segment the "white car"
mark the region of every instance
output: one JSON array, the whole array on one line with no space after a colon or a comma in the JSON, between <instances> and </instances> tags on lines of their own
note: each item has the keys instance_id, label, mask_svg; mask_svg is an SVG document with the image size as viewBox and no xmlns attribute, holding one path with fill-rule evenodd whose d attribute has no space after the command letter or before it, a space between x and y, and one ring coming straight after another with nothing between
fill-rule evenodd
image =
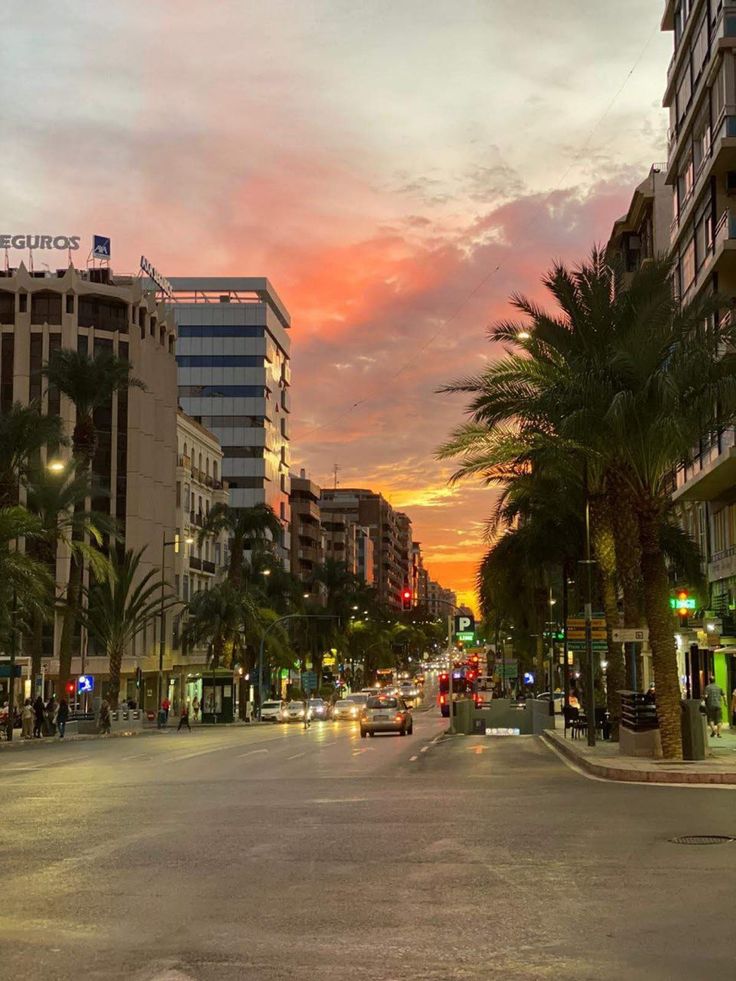
<instances>
[{"instance_id":1,"label":"white car","mask_svg":"<svg viewBox=\"0 0 736 981\"><path fill-rule=\"evenodd\" d=\"M274 700L264 702L261 707L261 721L270 721L276 723L285 721L286 703L281 700Z\"/></svg>"},{"instance_id":2,"label":"white car","mask_svg":"<svg viewBox=\"0 0 736 981\"><path fill-rule=\"evenodd\" d=\"M352 699L341 699L336 702L332 711L332 720L337 721L343 720L356 721L359 719L362 708L362 706Z\"/></svg>"},{"instance_id":3,"label":"white car","mask_svg":"<svg viewBox=\"0 0 736 981\"><path fill-rule=\"evenodd\" d=\"M307 707L303 701L290 701L285 709L284 722L293 722L304 721L307 711ZM309 716L311 719L311 712Z\"/></svg>"}]
</instances>

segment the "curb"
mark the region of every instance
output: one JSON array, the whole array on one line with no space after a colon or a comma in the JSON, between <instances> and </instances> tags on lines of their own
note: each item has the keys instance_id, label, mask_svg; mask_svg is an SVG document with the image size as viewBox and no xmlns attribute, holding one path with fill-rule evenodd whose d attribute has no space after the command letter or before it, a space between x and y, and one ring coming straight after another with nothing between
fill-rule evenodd
<instances>
[{"instance_id":1,"label":"curb","mask_svg":"<svg viewBox=\"0 0 736 981\"><path fill-rule=\"evenodd\" d=\"M570 747L569 743L544 733L541 737L548 747L564 756L581 769L596 777L616 782L684 785L690 784L711 785L736 785L736 771L730 772L709 771L688 769L678 770L657 769L635 770L595 762L578 753ZM699 760L691 763L673 764L684 767L698 765ZM666 763L654 765L665 767Z\"/></svg>"}]
</instances>

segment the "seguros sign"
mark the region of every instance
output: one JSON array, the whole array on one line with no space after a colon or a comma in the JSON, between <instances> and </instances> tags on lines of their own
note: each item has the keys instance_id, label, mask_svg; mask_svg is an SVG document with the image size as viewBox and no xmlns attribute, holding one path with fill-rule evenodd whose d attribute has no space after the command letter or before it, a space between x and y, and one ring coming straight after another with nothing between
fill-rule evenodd
<instances>
[{"instance_id":1,"label":"seguros sign","mask_svg":"<svg viewBox=\"0 0 736 981\"><path fill-rule=\"evenodd\" d=\"M0 248L27 249L32 250L78 250L81 236L68 236L64 235L54 236L49 235L7 234L0 234Z\"/></svg>"}]
</instances>

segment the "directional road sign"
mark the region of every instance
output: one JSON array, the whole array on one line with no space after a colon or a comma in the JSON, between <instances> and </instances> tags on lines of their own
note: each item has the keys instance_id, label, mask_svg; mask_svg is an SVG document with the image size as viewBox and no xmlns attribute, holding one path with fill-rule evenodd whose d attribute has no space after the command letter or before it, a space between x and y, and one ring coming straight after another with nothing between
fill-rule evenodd
<instances>
[{"instance_id":1,"label":"directional road sign","mask_svg":"<svg viewBox=\"0 0 736 981\"><path fill-rule=\"evenodd\" d=\"M317 674L313 671L307 671L302 673L301 679L302 681L302 689L308 693L315 691L317 687Z\"/></svg>"},{"instance_id":2,"label":"directional road sign","mask_svg":"<svg viewBox=\"0 0 736 981\"><path fill-rule=\"evenodd\" d=\"M648 637L649 633L648 628L628 628L624 629L613 629L612 634L613 642L630 643L638 643L648 642Z\"/></svg>"}]
</instances>

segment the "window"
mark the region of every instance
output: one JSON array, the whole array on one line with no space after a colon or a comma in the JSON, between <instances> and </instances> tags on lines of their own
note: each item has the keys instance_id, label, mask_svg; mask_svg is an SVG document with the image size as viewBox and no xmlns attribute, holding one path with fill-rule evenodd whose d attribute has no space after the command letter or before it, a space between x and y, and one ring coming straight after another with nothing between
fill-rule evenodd
<instances>
[{"instance_id":1,"label":"window","mask_svg":"<svg viewBox=\"0 0 736 981\"><path fill-rule=\"evenodd\" d=\"M264 363L263 356L225 356L203 355L179 355L177 358L177 364L181 367L262 367Z\"/></svg>"},{"instance_id":2,"label":"window","mask_svg":"<svg viewBox=\"0 0 736 981\"><path fill-rule=\"evenodd\" d=\"M217 481L218 477L218 465L216 461L213 461L212 468L212 475L214 480Z\"/></svg>"},{"instance_id":3,"label":"window","mask_svg":"<svg viewBox=\"0 0 736 981\"><path fill-rule=\"evenodd\" d=\"M31 306L31 323L38 325L46 323L57 325L61 325L61 295L48 292L40 292L32 295Z\"/></svg>"},{"instance_id":4,"label":"window","mask_svg":"<svg viewBox=\"0 0 736 981\"><path fill-rule=\"evenodd\" d=\"M15 320L15 299L14 294L6 291L0 291L0 323L5 324L14 324Z\"/></svg>"},{"instance_id":5,"label":"window","mask_svg":"<svg viewBox=\"0 0 736 981\"><path fill-rule=\"evenodd\" d=\"M10 411L13 401L14 355L14 335L9 333L2 335L0 346L0 407L3 412Z\"/></svg>"},{"instance_id":6,"label":"window","mask_svg":"<svg viewBox=\"0 0 736 981\"><path fill-rule=\"evenodd\" d=\"M176 481L176 508L181 507L181 492L182 488L181 485L181 481Z\"/></svg>"},{"instance_id":7,"label":"window","mask_svg":"<svg viewBox=\"0 0 736 981\"><path fill-rule=\"evenodd\" d=\"M683 295L693 283L695 275L695 249L694 240L692 237L688 242L681 257L680 264L681 269L680 276L681 289Z\"/></svg>"},{"instance_id":8,"label":"window","mask_svg":"<svg viewBox=\"0 0 736 981\"><path fill-rule=\"evenodd\" d=\"M228 397L264 398L264 386L213 385L184 385L179 388L180 397L187 398Z\"/></svg>"},{"instance_id":9,"label":"window","mask_svg":"<svg viewBox=\"0 0 736 981\"><path fill-rule=\"evenodd\" d=\"M31 401L37 400L40 401L42 393L42 375L41 375L43 364L43 336L41 332L31 333L30 340L30 365L29 396Z\"/></svg>"},{"instance_id":10,"label":"window","mask_svg":"<svg viewBox=\"0 0 736 981\"><path fill-rule=\"evenodd\" d=\"M27 293L21 292L18 297L19 311L21 313L27 313L27 301L28 297Z\"/></svg>"},{"instance_id":11,"label":"window","mask_svg":"<svg viewBox=\"0 0 736 981\"><path fill-rule=\"evenodd\" d=\"M676 97L677 119L678 126L681 123L688 109L692 95L691 71L689 60L683 65L682 72L682 76L679 81Z\"/></svg>"},{"instance_id":12,"label":"window","mask_svg":"<svg viewBox=\"0 0 736 981\"><path fill-rule=\"evenodd\" d=\"M70 293L66 295L66 314L74 314L74 294Z\"/></svg>"},{"instance_id":13,"label":"window","mask_svg":"<svg viewBox=\"0 0 736 981\"><path fill-rule=\"evenodd\" d=\"M101 330L127 332L128 312L127 304L117 300L92 296L80 296L78 304L79 311L78 316L79 327L94 327Z\"/></svg>"},{"instance_id":14,"label":"window","mask_svg":"<svg viewBox=\"0 0 736 981\"><path fill-rule=\"evenodd\" d=\"M211 429L214 427L219 428L262 428L267 420L265 416L254 416L240 415L224 416L216 415L214 416L204 416L201 420L202 424Z\"/></svg>"},{"instance_id":15,"label":"window","mask_svg":"<svg viewBox=\"0 0 736 981\"><path fill-rule=\"evenodd\" d=\"M244 446L238 447L223 447L223 453L224 459L250 459L263 458L264 454L264 447Z\"/></svg>"},{"instance_id":16,"label":"window","mask_svg":"<svg viewBox=\"0 0 736 981\"><path fill-rule=\"evenodd\" d=\"M229 325L214 325L210 326L196 325L181 325L178 331L180 337L264 337L264 328L259 326Z\"/></svg>"},{"instance_id":17,"label":"window","mask_svg":"<svg viewBox=\"0 0 736 981\"><path fill-rule=\"evenodd\" d=\"M190 508L190 487L188 484L184 484L184 511L188 512Z\"/></svg>"}]
</instances>

